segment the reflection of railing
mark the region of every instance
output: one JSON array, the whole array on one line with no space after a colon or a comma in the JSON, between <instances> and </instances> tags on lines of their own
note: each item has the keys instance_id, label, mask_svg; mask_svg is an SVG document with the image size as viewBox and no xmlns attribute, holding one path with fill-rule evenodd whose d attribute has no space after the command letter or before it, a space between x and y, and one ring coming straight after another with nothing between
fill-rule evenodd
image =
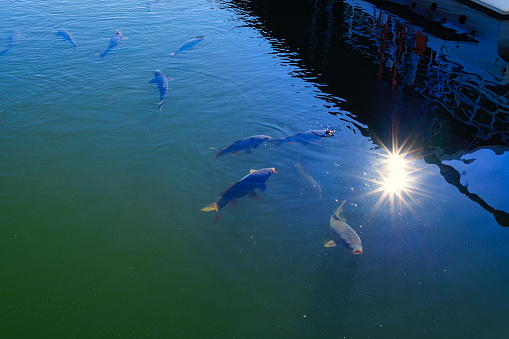
<instances>
[{"instance_id":1,"label":"reflection of railing","mask_svg":"<svg viewBox=\"0 0 509 339\"><path fill-rule=\"evenodd\" d=\"M454 120L477 129L476 140L509 146L509 86L501 84L503 73L495 74L469 61L467 53L461 57L448 52L448 47L444 44L437 50L430 47L428 36L422 33L418 27L403 21L397 17L376 7L368 6L361 7L351 3L350 14L345 16L345 21L348 26L347 42L351 43L352 47L360 50L379 65L378 76L392 88L400 85L404 89L413 89L429 100L436 102L434 113L442 115L445 110ZM436 135L439 131L440 125L427 126L428 131L427 135ZM375 49L365 43L366 39L377 48ZM436 46L436 38L432 37Z\"/></svg>"}]
</instances>

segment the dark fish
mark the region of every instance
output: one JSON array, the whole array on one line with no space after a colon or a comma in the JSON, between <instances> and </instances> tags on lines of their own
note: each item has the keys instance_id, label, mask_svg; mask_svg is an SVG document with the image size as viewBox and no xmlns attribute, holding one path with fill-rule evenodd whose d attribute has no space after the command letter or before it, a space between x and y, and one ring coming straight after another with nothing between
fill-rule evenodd
<instances>
[{"instance_id":1,"label":"dark fish","mask_svg":"<svg viewBox=\"0 0 509 339\"><path fill-rule=\"evenodd\" d=\"M271 139L270 141L274 146L276 148L285 143L290 143L297 142L306 145L311 142L319 140L324 137L329 137L333 136L333 131L327 130L311 130L304 132L300 132L293 135L278 139Z\"/></svg>"},{"instance_id":2,"label":"dark fish","mask_svg":"<svg viewBox=\"0 0 509 339\"><path fill-rule=\"evenodd\" d=\"M60 36L62 37L64 41L69 41L76 49L77 47L77 46L71 34L64 29L58 29L56 34L55 37L59 37Z\"/></svg>"},{"instance_id":3,"label":"dark fish","mask_svg":"<svg viewBox=\"0 0 509 339\"><path fill-rule=\"evenodd\" d=\"M8 43L7 48L0 52L0 55L2 55L6 53L8 51L14 46L18 44L19 37L20 38L24 38L19 30L15 30L14 32L9 35L8 39Z\"/></svg>"},{"instance_id":4,"label":"dark fish","mask_svg":"<svg viewBox=\"0 0 509 339\"><path fill-rule=\"evenodd\" d=\"M322 193L320 185L316 181L305 169L300 165L300 155L298 158L298 162L294 165L296 168L304 184L304 186L310 189L320 196L321 199L322 197Z\"/></svg>"},{"instance_id":5,"label":"dark fish","mask_svg":"<svg viewBox=\"0 0 509 339\"><path fill-rule=\"evenodd\" d=\"M166 95L168 91L168 81L166 77L161 71L157 70L156 69L154 79L150 80L149 83L156 83L157 85L156 89L159 89L160 93L160 101L158 105L161 112L162 108L162 105L164 101Z\"/></svg>"},{"instance_id":6,"label":"dark fish","mask_svg":"<svg viewBox=\"0 0 509 339\"><path fill-rule=\"evenodd\" d=\"M233 206L235 206L238 199L248 194L251 199L258 199L255 190L256 189L263 193L266 189L266 185L265 183L273 173L277 173L274 168L265 168L257 170L251 170L250 173L235 183L228 186L219 196L217 201L201 209L203 211L210 211L215 210L217 213L214 223L219 219L219 211L229 203Z\"/></svg>"},{"instance_id":7,"label":"dark fish","mask_svg":"<svg viewBox=\"0 0 509 339\"><path fill-rule=\"evenodd\" d=\"M251 136L246 138L237 140L223 149L219 149L214 157L215 158L224 155L228 153L232 153L234 155L239 151L245 150L246 154L251 154L251 148L255 149L262 143L270 139L270 137L265 135L257 135Z\"/></svg>"},{"instance_id":8,"label":"dark fish","mask_svg":"<svg viewBox=\"0 0 509 339\"><path fill-rule=\"evenodd\" d=\"M108 53L116 46L120 44L124 44L120 41L128 38L124 37L123 38L122 31L118 30L110 39L110 43L106 50L101 54L99 55L102 59Z\"/></svg>"},{"instance_id":9,"label":"dark fish","mask_svg":"<svg viewBox=\"0 0 509 339\"><path fill-rule=\"evenodd\" d=\"M176 51L170 54L172 59L177 54L182 51L186 50L191 49L198 43L202 41L205 37L202 36L191 39L184 44Z\"/></svg>"},{"instance_id":10,"label":"dark fish","mask_svg":"<svg viewBox=\"0 0 509 339\"><path fill-rule=\"evenodd\" d=\"M339 244L341 244L348 249L352 251L353 254L361 254L363 253L361 240L357 233L350 227L340 215L342 211L343 206L346 201L343 201L339 208L333 214L330 219L330 235L332 239L325 242L324 245L326 247L333 247Z\"/></svg>"}]
</instances>

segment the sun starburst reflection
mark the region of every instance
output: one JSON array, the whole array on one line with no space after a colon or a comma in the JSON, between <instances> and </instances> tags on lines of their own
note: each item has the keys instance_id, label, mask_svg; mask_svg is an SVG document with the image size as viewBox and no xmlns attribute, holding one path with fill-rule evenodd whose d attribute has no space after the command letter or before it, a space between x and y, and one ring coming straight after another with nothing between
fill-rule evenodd
<instances>
[{"instance_id":1,"label":"sun starburst reflection","mask_svg":"<svg viewBox=\"0 0 509 339\"><path fill-rule=\"evenodd\" d=\"M417 194L426 195L421 183L420 182L421 168L417 168L415 164L416 156L419 150L413 149L413 144L408 145L408 138L398 147L397 136L393 132L392 150L389 150L379 139L379 143L383 148L386 154L375 153L380 159L375 166L375 170L379 178L370 180L377 187L366 194L369 195L381 193L373 209L374 211L390 203L391 212L394 214L398 205L400 210L405 206L412 211L410 201L416 202L414 196Z\"/></svg>"}]
</instances>

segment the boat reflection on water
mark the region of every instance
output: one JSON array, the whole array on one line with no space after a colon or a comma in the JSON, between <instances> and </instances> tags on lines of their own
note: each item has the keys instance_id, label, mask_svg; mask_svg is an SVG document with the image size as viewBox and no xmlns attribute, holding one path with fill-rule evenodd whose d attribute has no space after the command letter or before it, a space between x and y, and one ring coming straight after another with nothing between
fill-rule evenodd
<instances>
[{"instance_id":1,"label":"boat reflection on water","mask_svg":"<svg viewBox=\"0 0 509 339\"><path fill-rule=\"evenodd\" d=\"M300 1L290 8L283 0L255 1L250 2L228 1L236 7L259 19L249 21L252 25L266 34L284 41L285 47L294 51L316 78L312 80L322 84L319 89L329 94L330 112L385 149L387 156L380 166L394 166L410 156L397 148L387 149L384 144L391 145L394 129L398 132L401 141L413 137L411 157L423 159L427 163L438 167L446 182L457 187L460 192L492 214L501 226L509 227L509 214L491 206L481 197L462 185L460 172L443 162L484 148L497 149L497 155L509 151L509 52L509 48L503 44L509 40L503 33L509 31L509 20L500 20L453 1L443 0L439 14L421 13L403 0L399 1ZM389 177L387 170L380 169L381 182L376 192L382 192L377 207L388 201L394 206L397 200L404 206L418 192L418 172L406 172L399 168L396 175ZM372 62L373 67L355 67L356 58L361 56ZM457 24L458 6L468 19L464 24ZM482 162L474 162L468 166L483 166ZM368 95L370 100L358 99ZM331 98L345 98L336 101Z\"/></svg>"}]
</instances>

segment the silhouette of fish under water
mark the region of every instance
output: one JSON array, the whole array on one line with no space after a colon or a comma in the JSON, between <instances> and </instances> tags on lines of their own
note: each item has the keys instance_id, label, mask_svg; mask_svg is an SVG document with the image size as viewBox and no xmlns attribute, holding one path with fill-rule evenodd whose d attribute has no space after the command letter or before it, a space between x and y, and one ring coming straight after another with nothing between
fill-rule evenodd
<instances>
[{"instance_id":1,"label":"silhouette of fish under water","mask_svg":"<svg viewBox=\"0 0 509 339\"><path fill-rule=\"evenodd\" d=\"M234 142L222 149L219 149L214 157L215 158L219 157L226 154L230 153L234 155L238 152L244 150L246 154L251 154L251 149L255 149L262 143L270 139L270 137L265 135L256 135L252 136L234 141Z\"/></svg>"},{"instance_id":2,"label":"silhouette of fish under water","mask_svg":"<svg viewBox=\"0 0 509 339\"><path fill-rule=\"evenodd\" d=\"M330 235L331 239L325 242L324 245L326 247L333 247L337 245L341 244L348 249L352 251L353 254L361 254L363 253L361 240L357 233L346 223L345 219L340 216L342 212L344 205L346 201L344 200L339 207L333 214L330 219Z\"/></svg>"},{"instance_id":3,"label":"silhouette of fish under water","mask_svg":"<svg viewBox=\"0 0 509 339\"><path fill-rule=\"evenodd\" d=\"M254 189L257 189L261 192L265 192L266 188L266 184L265 183L273 173L277 173L274 168L264 168L257 170L251 170L250 173L238 181L228 186L219 196L217 201L201 209L203 211L211 211L215 210L217 213L214 222L219 221L219 211L225 206L230 203L233 207L236 205L238 199L248 194L251 199L257 199L257 195Z\"/></svg>"},{"instance_id":4,"label":"silhouette of fish under water","mask_svg":"<svg viewBox=\"0 0 509 339\"><path fill-rule=\"evenodd\" d=\"M24 38L19 30L15 30L14 32L9 35L8 39L8 43L6 48L2 51L0 51L0 55L3 55L13 47L18 44L19 37L20 38Z\"/></svg>"}]
</instances>

